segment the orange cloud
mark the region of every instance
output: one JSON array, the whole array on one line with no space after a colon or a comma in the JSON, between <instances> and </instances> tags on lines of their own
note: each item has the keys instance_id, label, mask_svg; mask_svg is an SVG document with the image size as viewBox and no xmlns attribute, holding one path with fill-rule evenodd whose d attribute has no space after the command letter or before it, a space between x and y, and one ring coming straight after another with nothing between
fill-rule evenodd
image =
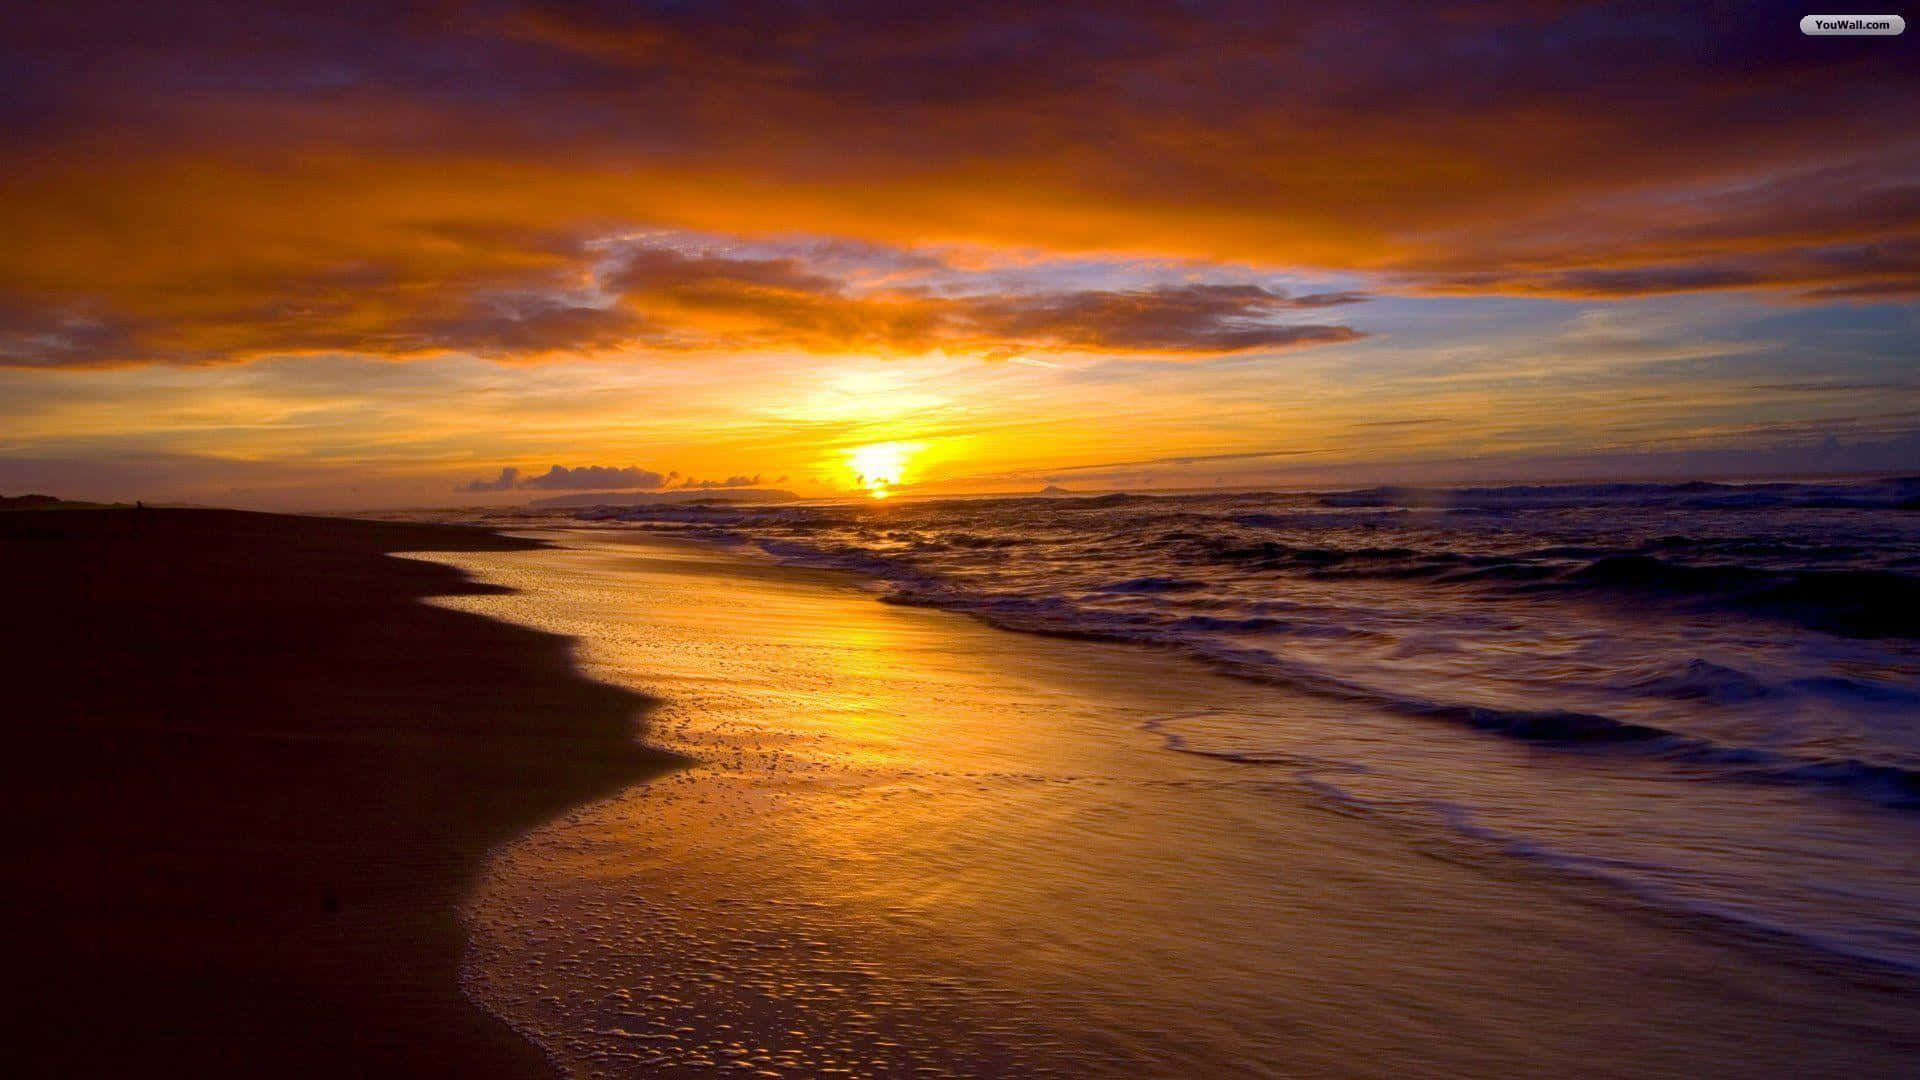
<instances>
[{"instance_id":1,"label":"orange cloud","mask_svg":"<svg viewBox=\"0 0 1920 1080\"><path fill-rule=\"evenodd\" d=\"M666 246L656 241L549 243L550 266L475 265L460 273L427 274L403 263L309 272L296 280L266 277L250 289L184 297L148 296L138 319L100 320L81 308L46 314L15 312L10 336L0 336L0 358L19 366L88 367L151 361L192 364L284 354L353 353L398 358L456 353L513 360L610 353L769 350L919 352L940 349L994 356L1036 350L1139 353L1172 358L1345 342L1365 336L1349 326L1282 321L1280 317L1361 302L1360 293L1293 296L1260 285L1188 283L1115 290L1003 290L986 274L949 274L948 295L919 288L862 288L793 256L746 257ZM886 267L913 263L909 254L863 247L856 258ZM829 248L825 262L848 257ZM699 237L672 234L681 245Z\"/></svg>"},{"instance_id":2,"label":"orange cloud","mask_svg":"<svg viewBox=\"0 0 1920 1080\"><path fill-rule=\"evenodd\" d=\"M1712 289L1789 290L1818 300L1909 297L1917 287L1915 71L1888 42L1793 39L1798 9L1765 3L1730 21L1656 5L1362 3L1320 20L1254 4L1132 12L1101 5L976 5L904 17L894 6L708 8L645 4L446 5L429 15L337 4L212 2L177 11L130 4L49 4L23 13L0 48L0 132L12 166L0 180L0 353L8 364L208 363L287 353L341 351L402 358L456 350L516 359L723 344L746 347L1020 345L1194 353L1341 340L1345 327L1285 328L1272 310L1194 313L1189 302L1117 288L1060 288L1050 300L966 300L855 289L810 265L669 267L674 279L605 281L595 240L669 228L765 238L806 232L910 252L951 245L1057 255L1156 256L1363 275L1385 290L1603 297Z\"/></svg>"}]
</instances>

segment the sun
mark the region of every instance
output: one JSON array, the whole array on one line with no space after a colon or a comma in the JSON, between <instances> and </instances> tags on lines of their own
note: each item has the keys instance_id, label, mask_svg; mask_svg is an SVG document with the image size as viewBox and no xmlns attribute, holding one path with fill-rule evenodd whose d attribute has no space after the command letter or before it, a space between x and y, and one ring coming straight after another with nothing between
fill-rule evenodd
<instances>
[{"instance_id":1,"label":"sun","mask_svg":"<svg viewBox=\"0 0 1920 1080\"><path fill-rule=\"evenodd\" d=\"M867 489L872 498L883 499L891 495L891 489L903 483L907 462L923 447L914 443L890 442L862 446L850 450L847 455L847 462L857 484Z\"/></svg>"}]
</instances>

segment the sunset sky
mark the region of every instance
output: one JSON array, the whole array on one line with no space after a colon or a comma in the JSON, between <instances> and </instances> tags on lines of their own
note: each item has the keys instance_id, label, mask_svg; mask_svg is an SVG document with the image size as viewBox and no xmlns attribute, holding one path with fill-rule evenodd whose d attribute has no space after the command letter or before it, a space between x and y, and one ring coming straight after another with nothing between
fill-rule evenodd
<instances>
[{"instance_id":1,"label":"sunset sky","mask_svg":"<svg viewBox=\"0 0 1920 1080\"><path fill-rule=\"evenodd\" d=\"M518 501L568 491L754 485L823 496L885 484L915 492L1188 487L1920 470L1920 38L1803 38L1804 5L1516 3L1071 5L210 3L10 4L0 43L0 491L312 508Z\"/></svg>"}]
</instances>

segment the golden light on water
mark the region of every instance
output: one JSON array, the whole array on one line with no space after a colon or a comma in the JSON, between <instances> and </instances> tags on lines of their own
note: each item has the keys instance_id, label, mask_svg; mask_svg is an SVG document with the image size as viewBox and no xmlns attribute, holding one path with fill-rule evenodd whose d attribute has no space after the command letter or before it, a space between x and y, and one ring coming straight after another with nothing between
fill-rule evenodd
<instances>
[{"instance_id":1,"label":"golden light on water","mask_svg":"<svg viewBox=\"0 0 1920 1080\"><path fill-rule=\"evenodd\" d=\"M891 489L903 484L908 461L923 448L920 443L888 442L866 445L852 449L847 456L847 462L857 485L866 488L873 498L883 499L891 495Z\"/></svg>"}]
</instances>

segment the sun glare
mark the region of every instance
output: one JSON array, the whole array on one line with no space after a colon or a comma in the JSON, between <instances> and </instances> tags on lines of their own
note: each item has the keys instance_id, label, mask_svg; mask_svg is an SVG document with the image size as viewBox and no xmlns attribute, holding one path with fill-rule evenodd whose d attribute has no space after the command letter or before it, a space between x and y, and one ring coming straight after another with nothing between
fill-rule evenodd
<instances>
[{"instance_id":1,"label":"sun glare","mask_svg":"<svg viewBox=\"0 0 1920 1080\"><path fill-rule=\"evenodd\" d=\"M891 495L891 489L903 484L907 461L922 448L919 444L894 442L865 445L852 449L847 456L848 465L858 486L865 487L873 498L883 499Z\"/></svg>"}]
</instances>

